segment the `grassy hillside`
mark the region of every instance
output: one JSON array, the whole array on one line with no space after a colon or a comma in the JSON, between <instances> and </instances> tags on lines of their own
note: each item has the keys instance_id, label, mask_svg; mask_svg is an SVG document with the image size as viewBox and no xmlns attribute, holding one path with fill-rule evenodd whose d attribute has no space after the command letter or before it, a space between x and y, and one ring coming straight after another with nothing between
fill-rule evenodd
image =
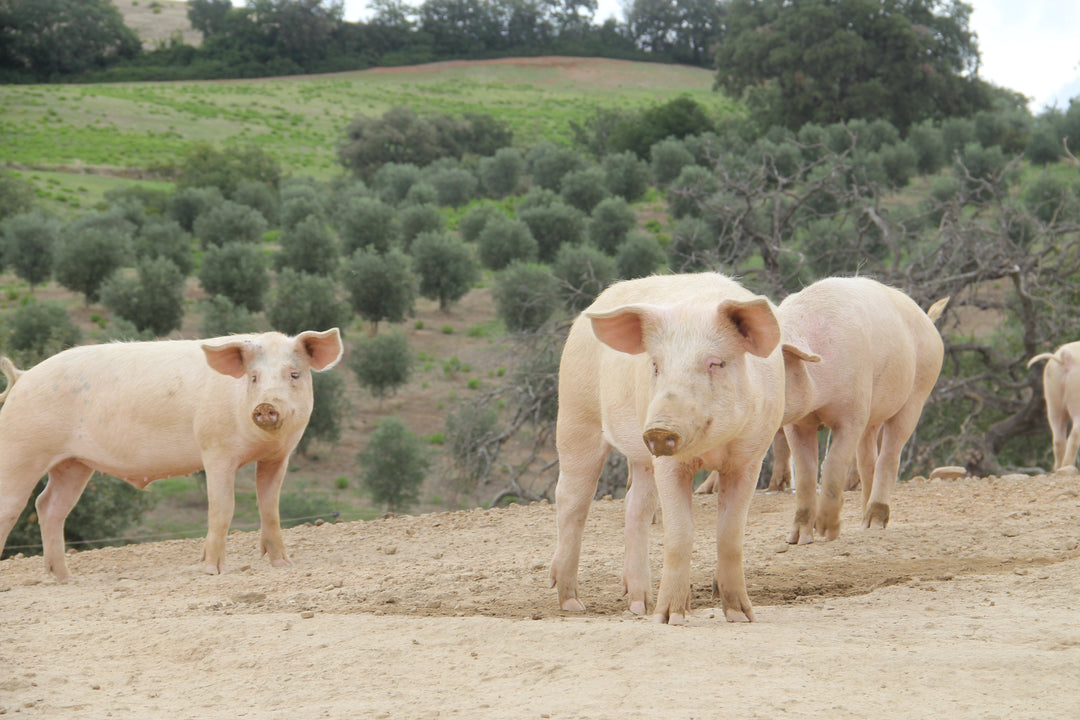
<instances>
[{"instance_id":1,"label":"grassy hillside","mask_svg":"<svg viewBox=\"0 0 1080 720\"><path fill-rule=\"evenodd\" d=\"M583 122L601 107L635 108L651 106L686 93L717 114L734 109L731 102L711 90L712 72L700 68L602 59L566 58L531 58L473 62L454 62L323 75L251 80L73 85L0 86L0 165L26 172L45 196L61 196L66 204L83 207L96 196L85 178L88 173L123 178L151 178L154 168L172 166L194 143L254 142L280 161L288 172L328 178L340 172L335 150L350 120L358 114L380 115L393 106L406 105L420 112L486 112L511 124L517 145L526 147L541 139L568 141L571 121Z\"/></svg>"},{"instance_id":2,"label":"grassy hillside","mask_svg":"<svg viewBox=\"0 0 1080 720\"><path fill-rule=\"evenodd\" d=\"M0 87L0 162L33 182L45 208L75 214L91 209L115 185L133 183L171 186L154 178L154 168L171 165L195 142L258 142L291 173L327 178L342 172L334 153L346 125L358 113L375 115L397 105L441 113L487 112L512 124L517 144L524 148L540 139L569 140L571 121L583 122L600 107L635 108L665 102L684 92L716 112L728 111L731 104L711 91L712 73L688 67L578 58L533 58L480 62L457 62L321 76L239 81ZM301 517L336 509L343 518L368 517L377 512L359 491L359 470L355 458L380 418L397 414L419 436L428 440L432 457L440 458L446 414L457 401L493 389L516 360L491 306L490 276L446 314L432 301L420 300L415 317L393 329L406 333L416 360L412 381L394 396L378 402L359 387L346 364L334 371L345 375L349 408L341 442L331 447L316 442L309 456L296 456L283 494L282 516ZM163 533L205 533L205 496L195 478L178 478L149 486L160 502L136 535L157 538ZM444 479L445 468L436 461L422 493L421 510L466 506L491 499L490 487L466 493ZM63 303L84 333L84 342L95 342L100 331L95 321L109 313L51 282L33 291L38 299ZM236 527L251 527L258 523L250 467L239 477ZM0 277L0 313L9 311L28 299L31 290L9 270ZM182 336L198 336L200 287L191 279ZM348 350L363 333L358 319L346 331Z\"/></svg>"}]
</instances>

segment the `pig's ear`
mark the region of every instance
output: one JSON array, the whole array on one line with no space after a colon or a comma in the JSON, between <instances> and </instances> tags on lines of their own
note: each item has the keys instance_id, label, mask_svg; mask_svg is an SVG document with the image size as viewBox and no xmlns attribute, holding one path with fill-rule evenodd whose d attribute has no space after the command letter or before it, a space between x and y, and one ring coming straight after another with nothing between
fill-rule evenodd
<instances>
[{"instance_id":1,"label":"pig's ear","mask_svg":"<svg viewBox=\"0 0 1080 720\"><path fill-rule=\"evenodd\" d=\"M821 356L803 349L794 344L786 342L782 344L782 350L785 361L798 360L806 362L821 362Z\"/></svg>"},{"instance_id":2,"label":"pig's ear","mask_svg":"<svg viewBox=\"0 0 1080 720\"><path fill-rule=\"evenodd\" d=\"M720 303L718 310L719 315L718 320L721 325L728 324L733 325L741 337L746 351L756 356L765 357L771 354L779 343L781 338L779 325L770 303L765 297L749 301L726 300Z\"/></svg>"},{"instance_id":3,"label":"pig's ear","mask_svg":"<svg viewBox=\"0 0 1080 720\"><path fill-rule=\"evenodd\" d=\"M641 305L628 305L610 311L586 313L587 317L591 320L593 332L601 342L618 351L630 354L638 354L645 351L644 340L644 328L653 316L652 308Z\"/></svg>"},{"instance_id":4,"label":"pig's ear","mask_svg":"<svg viewBox=\"0 0 1080 720\"><path fill-rule=\"evenodd\" d=\"M206 357L208 365L217 372L237 378L243 378L246 374L246 360L245 355L246 343L240 340L217 344L202 344L201 347Z\"/></svg>"},{"instance_id":5,"label":"pig's ear","mask_svg":"<svg viewBox=\"0 0 1080 720\"><path fill-rule=\"evenodd\" d=\"M331 368L338 363L343 353L343 345L339 329L333 328L325 332L306 331L297 336L296 341L298 346L302 348L309 358L311 368L316 371L326 370Z\"/></svg>"}]
</instances>

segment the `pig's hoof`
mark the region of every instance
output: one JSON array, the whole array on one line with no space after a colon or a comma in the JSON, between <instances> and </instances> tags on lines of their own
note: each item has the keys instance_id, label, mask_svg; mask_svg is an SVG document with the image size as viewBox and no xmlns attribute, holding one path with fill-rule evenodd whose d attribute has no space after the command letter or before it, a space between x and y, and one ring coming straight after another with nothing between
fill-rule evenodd
<instances>
[{"instance_id":1,"label":"pig's hoof","mask_svg":"<svg viewBox=\"0 0 1080 720\"><path fill-rule=\"evenodd\" d=\"M280 568L285 567L293 567L293 562L287 557L280 558L271 560L272 567L276 567Z\"/></svg>"},{"instance_id":2,"label":"pig's hoof","mask_svg":"<svg viewBox=\"0 0 1080 720\"><path fill-rule=\"evenodd\" d=\"M216 575L221 573L221 570L219 566L214 564L204 564L203 569L203 573L210 575Z\"/></svg>"},{"instance_id":3,"label":"pig's hoof","mask_svg":"<svg viewBox=\"0 0 1080 720\"><path fill-rule=\"evenodd\" d=\"M807 528L797 528L790 534L787 540L788 544L794 544L803 545L813 543L814 539L813 532Z\"/></svg>"},{"instance_id":4,"label":"pig's hoof","mask_svg":"<svg viewBox=\"0 0 1080 720\"><path fill-rule=\"evenodd\" d=\"M646 614L646 603L643 601L634 601L630 603L629 610L632 614L640 616Z\"/></svg>"},{"instance_id":5,"label":"pig's hoof","mask_svg":"<svg viewBox=\"0 0 1080 720\"><path fill-rule=\"evenodd\" d=\"M686 624L686 619L684 615L680 613L671 613L666 615L663 613L658 613L653 616L653 620L658 623L681 626Z\"/></svg>"},{"instance_id":6,"label":"pig's hoof","mask_svg":"<svg viewBox=\"0 0 1080 720\"><path fill-rule=\"evenodd\" d=\"M872 502L868 507L864 516L862 527L865 529L883 529L887 526L889 518L889 505L878 502Z\"/></svg>"},{"instance_id":7,"label":"pig's hoof","mask_svg":"<svg viewBox=\"0 0 1080 720\"><path fill-rule=\"evenodd\" d=\"M561 603L561 610L569 612L584 612L586 608L582 602L577 598L569 598Z\"/></svg>"},{"instance_id":8,"label":"pig's hoof","mask_svg":"<svg viewBox=\"0 0 1080 720\"><path fill-rule=\"evenodd\" d=\"M751 611L746 611L746 612L732 608L729 608L724 610L725 619L729 622L736 623L748 623L754 621L753 612Z\"/></svg>"}]
</instances>

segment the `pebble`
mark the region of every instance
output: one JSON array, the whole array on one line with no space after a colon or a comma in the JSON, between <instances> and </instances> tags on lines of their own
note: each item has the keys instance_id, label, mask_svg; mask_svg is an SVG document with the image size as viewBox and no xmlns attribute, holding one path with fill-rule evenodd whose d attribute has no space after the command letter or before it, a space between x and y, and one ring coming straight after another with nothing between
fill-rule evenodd
<instances>
[{"instance_id":1,"label":"pebble","mask_svg":"<svg viewBox=\"0 0 1080 720\"><path fill-rule=\"evenodd\" d=\"M311 619L315 616L313 611L302 611L299 616L303 619Z\"/></svg>"}]
</instances>

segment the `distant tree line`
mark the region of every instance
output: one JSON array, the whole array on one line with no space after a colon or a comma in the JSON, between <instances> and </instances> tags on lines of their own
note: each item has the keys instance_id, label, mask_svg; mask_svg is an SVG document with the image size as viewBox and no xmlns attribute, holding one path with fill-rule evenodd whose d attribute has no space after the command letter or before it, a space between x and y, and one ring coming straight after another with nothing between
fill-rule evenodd
<instances>
[{"instance_id":1,"label":"distant tree line","mask_svg":"<svg viewBox=\"0 0 1080 720\"><path fill-rule=\"evenodd\" d=\"M344 22L341 3L335 0L255 0L234 6L231 0L189 0L189 21L204 37L200 47L187 46L176 36L145 52L109 0L0 0L0 81L28 82L146 80L268 76L324 72L447 60L552 54L612 57L683 63L717 69L716 85L735 98L744 99L762 127L780 124L794 130L807 122L828 123L854 118L886 119L902 130L919 121L969 115L993 107L996 93L977 77L978 49L968 23L971 7L962 2L941 3L934 0L735 0L631 0L624 22L609 18L595 25L596 0L425 0L415 5L399 0L376 0L366 21Z\"/></svg>"}]
</instances>

